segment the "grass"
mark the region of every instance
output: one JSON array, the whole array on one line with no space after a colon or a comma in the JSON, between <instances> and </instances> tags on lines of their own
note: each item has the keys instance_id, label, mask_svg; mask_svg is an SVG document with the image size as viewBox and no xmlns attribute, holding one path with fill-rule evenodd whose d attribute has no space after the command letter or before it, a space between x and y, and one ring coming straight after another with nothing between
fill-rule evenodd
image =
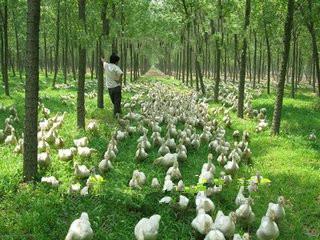
<instances>
[{"instance_id":1,"label":"grass","mask_svg":"<svg viewBox=\"0 0 320 240\"><path fill-rule=\"evenodd\" d=\"M56 150L52 149L53 165L45 172L40 172L41 175L55 175L62 183L58 190L51 189L41 184L27 185L21 183L22 167L22 157L12 153L13 147L0 145L0 217L0 238L7 240L27 240L64 239L70 224L83 211L88 212L95 235L95 239L134 239L133 230L139 219L157 213L162 216L159 235L159 239L196 239L190 224L195 215L193 198L187 211L181 212L168 206L161 206L157 203L164 194L153 190L150 186L152 177L158 177L162 184L165 174L162 168L156 167L151 163L156 156L156 149L151 150L149 159L139 164L134 159L138 135L134 135L119 144L119 154L114 164L114 169L104 175L106 181L100 194L84 197L67 195L67 188L74 182L72 164L59 161L56 157ZM249 177L259 170L262 175L272 180L271 187L262 187L254 194L255 204L253 208L257 218L252 229L257 229L270 201L275 201L279 195L283 195L289 200L286 208L287 216L280 224L280 240L317 239L306 234L320 229L320 203L317 199L320 194L320 158L319 154L320 146L319 140L310 143L307 138L309 132L314 129L319 133L320 113L314 109L317 104L315 97L305 90L301 90L295 99L285 98L281 134L277 137L271 137L268 131L259 134L254 132L256 121L248 119L242 120L232 114L233 125L227 132L227 136L230 141L234 129L251 131L250 147L253 153L253 165L241 167L238 177ZM72 139L86 135L90 140L90 146L97 149L98 153L89 160L83 161L76 159L90 167L96 166L102 158L112 131L117 126L111 115L111 106L107 94L105 98L107 107L103 110L96 110L96 99L86 99L87 120L94 118L100 122L99 135L93 135L77 130L75 99L66 105L61 103L60 96L66 94L76 95L76 88L52 90L42 74L40 96L48 96L42 101L53 113L66 111L68 113L59 134L65 139L66 147L72 146ZM185 185L195 184L202 165L207 160L208 148L202 145L199 151L189 151L187 162L180 167ZM21 83L18 79L10 78L12 98L4 97L2 88L0 92L0 102L7 106L14 104L17 108L21 121L14 126L21 135L23 127L24 95ZM213 199L217 209L222 209L227 213L236 208L233 202L237 192L238 185L235 180L220 196ZM138 169L146 173L148 184L140 191L133 191L127 185L134 169ZM272 117L274 97L264 94L253 102L254 107L260 108L266 107L268 111L268 121ZM182 91L187 90L179 84L167 78L155 79ZM4 119L9 116L7 112L0 112L0 129L3 128ZM87 91L93 90L95 86L92 82ZM125 100L130 101L130 94L126 93Z\"/></svg>"}]
</instances>

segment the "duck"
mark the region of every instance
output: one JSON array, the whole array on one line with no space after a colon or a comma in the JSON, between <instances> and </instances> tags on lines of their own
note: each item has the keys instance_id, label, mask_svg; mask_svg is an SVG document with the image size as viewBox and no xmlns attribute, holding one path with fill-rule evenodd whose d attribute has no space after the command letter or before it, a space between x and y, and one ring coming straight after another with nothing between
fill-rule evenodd
<instances>
[{"instance_id":1,"label":"duck","mask_svg":"<svg viewBox=\"0 0 320 240\"><path fill-rule=\"evenodd\" d=\"M57 136L56 128L53 126L49 131L45 132L44 139L44 140L50 144L54 144L55 140Z\"/></svg>"},{"instance_id":2,"label":"duck","mask_svg":"<svg viewBox=\"0 0 320 240\"><path fill-rule=\"evenodd\" d=\"M166 175L163 187L163 192L168 192L172 191L174 187L174 183L172 182L171 177L170 175Z\"/></svg>"},{"instance_id":3,"label":"duck","mask_svg":"<svg viewBox=\"0 0 320 240\"><path fill-rule=\"evenodd\" d=\"M206 214L205 210L203 209L199 209L199 212L198 210L197 215L193 220L191 224L194 229L201 234L204 235L208 234L213 228L213 221L210 215Z\"/></svg>"},{"instance_id":4,"label":"duck","mask_svg":"<svg viewBox=\"0 0 320 240\"><path fill-rule=\"evenodd\" d=\"M310 132L308 139L311 141L316 141L317 137L315 133L316 132L312 132L311 134Z\"/></svg>"},{"instance_id":5,"label":"duck","mask_svg":"<svg viewBox=\"0 0 320 240\"><path fill-rule=\"evenodd\" d=\"M185 190L185 186L183 180L180 180L177 185L176 190L179 192L183 192Z\"/></svg>"},{"instance_id":6,"label":"duck","mask_svg":"<svg viewBox=\"0 0 320 240\"><path fill-rule=\"evenodd\" d=\"M90 223L88 214L86 212L82 212L80 218L73 221L69 229L66 237L65 240L89 240L93 239L93 231Z\"/></svg>"},{"instance_id":7,"label":"duck","mask_svg":"<svg viewBox=\"0 0 320 240\"><path fill-rule=\"evenodd\" d=\"M180 195L179 197L179 201L178 204L181 210L182 208L183 210L187 208L189 203L189 199L185 196L184 195Z\"/></svg>"},{"instance_id":8,"label":"duck","mask_svg":"<svg viewBox=\"0 0 320 240\"><path fill-rule=\"evenodd\" d=\"M268 204L268 207L266 215L267 216L271 217L272 213L274 214L274 220L277 221L278 221L284 218L285 214L285 210L284 208L285 202L285 198L283 196L279 196L281 197L278 197L278 203L272 203L272 202Z\"/></svg>"},{"instance_id":9,"label":"duck","mask_svg":"<svg viewBox=\"0 0 320 240\"><path fill-rule=\"evenodd\" d=\"M233 136L234 141L240 141L240 136L241 138L239 130L236 130L234 131L232 136Z\"/></svg>"},{"instance_id":10,"label":"duck","mask_svg":"<svg viewBox=\"0 0 320 240\"><path fill-rule=\"evenodd\" d=\"M271 210L269 214L271 216L266 216L262 217L260 226L259 227L256 233L257 236L259 240L273 240L279 237L279 229L277 224L275 221L275 214L273 210Z\"/></svg>"},{"instance_id":11,"label":"duck","mask_svg":"<svg viewBox=\"0 0 320 240\"><path fill-rule=\"evenodd\" d=\"M228 184L232 182L232 180L233 180L231 175L228 175L223 171L220 172L220 177L223 181L224 184Z\"/></svg>"},{"instance_id":12,"label":"duck","mask_svg":"<svg viewBox=\"0 0 320 240\"><path fill-rule=\"evenodd\" d=\"M177 160L175 160L172 167L170 167L167 171L166 175L170 175L173 180L178 180L182 178L181 172L180 172L179 168L179 164Z\"/></svg>"},{"instance_id":13,"label":"duck","mask_svg":"<svg viewBox=\"0 0 320 240\"><path fill-rule=\"evenodd\" d=\"M206 213L213 212L215 208L215 206L211 199L209 199L204 191L199 191L196 197L195 203L196 201L196 208L198 212L199 210L200 209L204 209Z\"/></svg>"},{"instance_id":14,"label":"duck","mask_svg":"<svg viewBox=\"0 0 320 240\"><path fill-rule=\"evenodd\" d=\"M154 164L157 164L165 167L169 167L173 166L174 163L177 159L177 153L167 153L167 154L163 156L156 159L155 158Z\"/></svg>"},{"instance_id":15,"label":"duck","mask_svg":"<svg viewBox=\"0 0 320 240\"><path fill-rule=\"evenodd\" d=\"M230 161L228 161L224 167L225 172L229 174L234 174L239 170L239 166L235 158L234 158Z\"/></svg>"},{"instance_id":16,"label":"duck","mask_svg":"<svg viewBox=\"0 0 320 240\"><path fill-rule=\"evenodd\" d=\"M200 136L200 142L207 143L209 143L210 140L212 136L213 135L209 132L211 131L204 130Z\"/></svg>"},{"instance_id":17,"label":"duck","mask_svg":"<svg viewBox=\"0 0 320 240\"><path fill-rule=\"evenodd\" d=\"M22 138L21 137L18 141L17 145L16 146L13 151L14 153L19 154L23 154L24 152L24 139Z\"/></svg>"},{"instance_id":18,"label":"duck","mask_svg":"<svg viewBox=\"0 0 320 240\"><path fill-rule=\"evenodd\" d=\"M153 134L152 132L151 138L154 146L159 147L163 144L164 141L161 137L160 133L158 132L154 132Z\"/></svg>"},{"instance_id":19,"label":"duck","mask_svg":"<svg viewBox=\"0 0 320 240\"><path fill-rule=\"evenodd\" d=\"M57 187L59 186L59 182L54 176L50 176L48 177L42 177L41 179L41 183L45 183L52 186L53 187Z\"/></svg>"},{"instance_id":20,"label":"duck","mask_svg":"<svg viewBox=\"0 0 320 240\"><path fill-rule=\"evenodd\" d=\"M76 194L80 192L81 188L81 187L80 183L74 183L76 184L71 184L71 185L68 191L69 191L70 194Z\"/></svg>"},{"instance_id":21,"label":"duck","mask_svg":"<svg viewBox=\"0 0 320 240\"><path fill-rule=\"evenodd\" d=\"M245 148L242 153L242 159L247 160L247 161L251 159L252 153L250 149L251 148L246 147Z\"/></svg>"},{"instance_id":22,"label":"duck","mask_svg":"<svg viewBox=\"0 0 320 240\"><path fill-rule=\"evenodd\" d=\"M78 147L77 150L77 152L81 159L90 158L93 153L97 152L97 150L92 148L86 147Z\"/></svg>"},{"instance_id":23,"label":"duck","mask_svg":"<svg viewBox=\"0 0 320 240\"><path fill-rule=\"evenodd\" d=\"M240 222L244 223L246 225L250 225L254 222L255 218L255 215L252 210L251 205L253 204L253 200L249 197L250 198L245 199L245 202L241 204L237 210L236 211L236 215Z\"/></svg>"},{"instance_id":24,"label":"duck","mask_svg":"<svg viewBox=\"0 0 320 240\"><path fill-rule=\"evenodd\" d=\"M157 178L153 178L151 183L151 187L154 188L158 189L159 188L161 187L158 179Z\"/></svg>"},{"instance_id":25,"label":"duck","mask_svg":"<svg viewBox=\"0 0 320 240\"><path fill-rule=\"evenodd\" d=\"M129 186L132 188L140 188L144 185L146 181L146 177L144 173L138 170L134 170L133 173L132 178L129 183Z\"/></svg>"},{"instance_id":26,"label":"duck","mask_svg":"<svg viewBox=\"0 0 320 240\"><path fill-rule=\"evenodd\" d=\"M38 143L38 151L41 152L45 152L50 150L50 145L42 138Z\"/></svg>"},{"instance_id":27,"label":"duck","mask_svg":"<svg viewBox=\"0 0 320 240\"><path fill-rule=\"evenodd\" d=\"M139 147L137 151L136 150L135 159L138 161L142 161L148 158L148 153L146 153L145 149L142 145L140 146Z\"/></svg>"},{"instance_id":28,"label":"duck","mask_svg":"<svg viewBox=\"0 0 320 240\"><path fill-rule=\"evenodd\" d=\"M87 126L87 130L92 133L95 132L99 131L98 130L98 125L96 121L95 120L91 120L88 124Z\"/></svg>"},{"instance_id":29,"label":"duck","mask_svg":"<svg viewBox=\"0 0 320 240\"><path fill-rule=\"evenodd\" d=\"M232 212L228 215L224 215L224 213L220 210L219 210L216 217L214 224L214 228L221 231L224 235L226 238L230 238L234 235L235 231L236 214L233 212Z\"/></svg>"},{"instance_id":30,"label":"duck","mask_svg":"<svg viewBox=\"0 0 320 240\"><path fill-rule=\"evenodd\" d=\"M131 135L137 132L137 127L133 126L128 126L126 127L126 131L127 131L129 135Z\"/></svg>"},{"instance_id":31,"label":"duck","mask_svg":"<svg viewBox=\"0 0 320 240\"><path fill-rule=\"evenodd\" d=\"M239 206L245 203L247 198L245 197L243 193L244 191L244 186L240 186L238 193L235 200L235 203L238 207Z\"/></svg>"},{"instance_id":32,"label":"duck","mask_svg":"<svg viewBox=\"0 0 320 240\"><path fill-rule=\"evenodd\" d=\"M158 151L158 155L162 156L166 156L165 155L170 153L170 149L169 148L166 144L165 141L161 146Z\"/></svg>"},{"instance_id":33,"label":"duck","mask_svg":"<svg viewBox=\"0 0 320 240\"><path fill-rule=\"evenodd\" d=\"M204 239L205 240L225 240L225 238L222 232L218 230L211 230L206 236Z\"/></svg>"},{"instance_id":34,"label":"duck","mask_svg":"<svg viewBox=\"0 0 320 240\"><path fill-rule=\"evenodd\" d=\"M49 167L50 163L51 165L51 158L49 152L44 152L42 153L38 153L37 161L39 166L42 168L46 168Z\"/></svg>"},{"instance_id":35,"label":"duck","mask_svg":"<svg viewBox=\"0 0 320 240\"><path fill-rule=\"evenodd\" d=\"M172 200L173 199L169 196L167 196L163 197L162 199L160 199L159 203L162 204L169 204Z\"/></svg>"},{"instance_id":36,"label":"duck","mask_svg":"<svg viewBox=\"0 0 320 240\"><path fill-rule=\"evenodd\" d=\"M59 160L65 161L69 161L72 160L75 155L77 151L77 149L73 147L69 149L59 149L58 152L58 156Z\"/></svg>"},{"instance_id":37,"label":"duck","mask_svg":"<svg viewBox=\"0 0 320 240\"><path fill-rule=\"evenodd\" d=\"M99 170L101 173L105 173L107 171L114 168L113 167L113 166L110 160L108 159L105 159L101 160L98 166Z\"/></svg>"},{"instance_id":38,"label":"duck","mask_svg":"<svg viewBox=\"0 0 320 240\"><path fill-rule=\"evenodd\" d=\"M64 147L64 141L62 137L58 136L55 140L54 144L57 149L60 149Z\"/></svg>"},{"instance_id":39,"label":"duck","mask_svg":"<svg viewBox=\"0 0 320 240\"><path fill-rule=\"evenodd\" d=\"M125 131L118 130L116 133L116 138L115 136L116 140L121 141L127 138L128 137L128 133Z\"/></svg>"},{"instance_id":40,"label":"duck","mask_svg":"<svg viewBox=\"0 0 320 240\"><path fill-rule=\"evenodd\" d=\"M193 135L191 143L192 148L198 150L200 146L200 141L198 135L194 134L196 135Z\"/></svg>"},{"instance_id":41,"label":"duck","mask_svg":"<svg viewBox=\"0 0 320 240\"><path fill-rule=\"evenodd\" d=\"M16 145L17 143L17 139L15 135L15 130L13 130L15 129L11 130L11 134L6 137L4 143L7 145Z\"/></svg>"},{"instance_id":42,"label":"duck","mask_svg":"<svg viewBox=\"0 0 320 240\"><path fill-rule=\"evenodd\" d=\"M235 234L233 238L233 240L250 240L250 235L248 233L244 233L242 237L241 238L240 234Z\"/></svg>"},{"instance_id":43,"label":"duck","mask_svg":"<svg viewBox=\"0 0 320 240\"><path fill-rule=\"evenodd\" d=\"M170 134L167 135L167 141L166 139L165 143L169 148L172 152L173 151L176 149L176 145L175 140L174 138L170 138Z\"/></svg>"},{"instance_id":44,"label":"duck","mask_svg":"<svg viewBox=\"0 0 320 240\"><path fill-rule=\"evenodd\" d=\"M84 186L80 191L80 195L83 196L87 196L89 193L89 187L88 186Z\"/></svg>"},{"instance_id":45,"label":"duck","mask_svg":"<svg viewBox=\"0 0 320 240\"><path fill-rule=\"evenodd\" d=\"M116 159L116 154L113 147L113 144L110 144L108 148L104 155L104 158L107 159L111 160L112 161Z\"/></svg>"},{"instance_id":46,"label":"duck","mask_svg":"<svg viewBox=\"0 0 320 240\"><path fill-rule=\"evenodd\" d=\"M211 182L213 178L213 176L215 172L215 167L213 163L212 164L213 155L210 153L208 156L208 163L203 164L200 176L199 177L198 183L204 183Z\"/></svg>"},{"instance_id":47,"label":"duck","mask_svg":"<svg viewBox=\"0 0 320 240\"><path fill-rule=\"evenodd\" d=\"M222 153L218 156L217 161L221 166L224 166L227 162L228 160L224 153Z\"/></svg>"},{"instance_id":48,"label":"duck","mask_svg":"<svg viewBox=\"0 0 320 240\"><path fill-rule=\"evenodd\" d=\"M161 216L157 214L156 214L148 218L142 218L136 225L134 231L135 236L136 240L148 240L157 239L159 229L159 225L161 218Z\"/></svg>"},{"instance_id":49,"label":"duck","mask_svg":"<svg viewBox=\"0 0 320 240\"><path fill-rule=\"evenodd\" d=\"M157 122L153 122L151 125L153 126L151 128L153 132L159 132L159 134L162 130L162 129Z\"/></svg>"},{"instance_id":50,"label":"duck","mask_svg":"<svg viewBox=\"0 0 320 240\"><path fill-rule=\"evenodd\" d=\"M84 165L80 165L76 163L74 165L74 175L78 178L86 178L90 176L90 170Z\"/></svg>"},{"instance_id":51,"label":"duck","mask_svg":"<svg viewBox=\"0 0 320 240\"><path fill-rule=\"evenodd\" d=\"M74 144L77 148L80 147L87 147L89 143L89 141L87 137L83 137L78 139L73 140Z\"/></svg>"}]
</instances>

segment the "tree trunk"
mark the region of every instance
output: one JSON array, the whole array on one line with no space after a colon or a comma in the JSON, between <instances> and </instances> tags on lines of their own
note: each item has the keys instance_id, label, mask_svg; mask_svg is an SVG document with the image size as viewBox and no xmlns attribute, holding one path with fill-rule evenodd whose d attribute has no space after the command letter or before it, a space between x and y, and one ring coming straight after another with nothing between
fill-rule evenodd
<instances>
[{"instance_id":1,"label":"tree trunk","mask_svg":"<svg viewBox=\"0 0 320 240\"><path fill-rule=\"evenodd\" d=\"M10 96L9 89L8 70L9 59L8 40L8 13L7 0L5 0L4 3L4 7L3 26L3 42L4 46L3 57L2 71L2 75L4 86L5 94L8 96Z\"/></svg>"},{"instance_id":2,"label":"tree trunk","mask_svg":"<svg viewBox=\"0 0 320 240\"><path fill-rule=\"evenodd\" d=\"M237 77L237 72L238 68L237 70L238 53L238 41L237 34L234 34L234 71L233 78L233 82L234 84Z\"/></svg>"},{"instance_id":3,"label":"tree trunk","mask_svg":"<svg viewBox=\"0 0 320 240\"><path fill-rule=\"evenodd\" d=\"M281 70L277 88L277 93L274 110L272 125L272 134L275 135L279 134L280 130L281 118L283 101L284 91L285 81L289 56L290 49L291 33L293 24L294 6L294 0L288 0L287 15L285 24L284 29L284 33L283 42L284 48L283 52Z\"/></svg>"},{"instance_id":4,"label":"tree trunk","mask_svg":"<svg viewBox=\"0 0 320 240\"><path fill-rule=\"evenodd\" d=\"M220 36L216 38L216 77L214 89L214 102L218 102L219 92L219 87L221 79L221 47L222 43L220 40ZM218 24L217 29L220 34L222 34L222 4L221 0L219 0L218 3L218 12L219 10L218 19Z\"/></svg>"},{"instance_id":5,"label":"tree trunk","mask_svg":"<svg viewBox=\"0 0 320 240\"><path fill-rule=\"evenodd\" d=\"M296 64L296 36L294 32L293 35L293 45L292 62L291 83L291 97L294 98L295 98L295 78L296 66L295 62Z\"/></svg>"},{"instance_id":6,"label":"tree trunk","mask_svg":"<svg viewBox=\"0 0 320 240\"><path fill-rule=\"evenodd\" d=\"M61 0L57 0L57 11L56 28L56 38L55 51L54 68L54 76L52 85L53 89L55 87L58 71L58 67L59 51L60 33L60 4Z\"/></svg>"},{"instance_id":7,"label":"tree trunk","mask_svg":"<svg viewBox=\"0 0 320 240\"><path fill-rule=\"evenodd\" d=\"M254 67L253 71L254 69L253 78L253 88L257 87L256 86L256 82L257 70L257 35L255 30L254 35L254 60L253 58L254 63L252 64L254 64L253 69Z\"/></svg>"},{"instance_id":8,"label":"tree trunk","mask_svg":"<svg viewBox=\"0 0 320 240\"><path fill-rule=\"evenodd\" d=\"M31 181L36 177L37 171L37 150L38 142L37 138L38 116L38 103L39 81L39 36L40 14L40 0L28 0L27 27L26 60L27 64L26 71L25 98L25 109L24 132L24 150L23 173L24 181Z\"/></svg>"},{"instance_id":9,"label":"tree trunk","mask_svg":"<svg viewBox=\"0 0 320 240\"><path fill-rule=\"evenodd\" d=\"M65 39L64 54L64 64L63 68L64 78L64 83L67 84L67 79L68 75L67 77L68 73L67 71L68 67L68 43L69 43L68 39L68 35L66 33L65 35Z\"/></svg>"},{"instance_id":10,"label":"tree trunk","mask_svg":"<svg viewBox=\"0 0 320 240\"><path fill-rule=\"evenodd\" d=\"M86 48L84 44L80 42L79 47L79 63L78 67L79 69L78 73L79 77L78 82L77 103L77 124L78 128L85 128L85 98L84 94L85 90L85 85L86 63ZM79 14L79 18L80 22L82 22L84 28L83 31L84 35L86 32L86 0L78 0Z\"/></svg>"},{"instance_id":11,"label":"tree trunk","mask_svg":"<svg viewBox=\"0 0 320 240\"><path fill-rule=\"evenodd\" d=\"M15 12L13 11L12 10L12 15L14 22L14 28L16 44L16 56L17 54L16 59L17 66L19 73L19 77L22 81L22 70L21 65L20 48L20 44L18 36L17 23L15 16Z\"/></svg>"},{"instance_id":12,"label":"tree trunk","mask_svg":"<svg viewBox=\"0 0 320 240\"><path fill-rule=\"evenodd\" d=\"M239 91L238 99L238 103L237 116L241 118L243 118L244 106L245 95L244 93L245 87L246 67L246 61L247 43L247 39L246 34L248 27L250 23L251 2L251 1L252 0L246 0L245 20L244 27L244 31L243 46L241 55L241 59L240 74L239 87L238 91Z\"/></svg>"},{"instance_id":13,"label":"tree trunk","mask_svg":"<svg viewBox=\"0 0 320 240\"><path fill-rule=\"evenodd\" d=\"M271 62L271 50L269 38L269 35L266 24L265 24L264 28L265 32L265 36L267 49L267 93L270 94L270 78Z\"/></svg>"},{"instance_id":14,"label":"tree trunk","mask_svg":"<svg viewBox=\"0 0 320 240\"><path fill-rule=\"evenodd\" d=\"M47 33L45 30L43 34L44 40L44 57L45 73L45 77L48 78L48 64L47 49Z\"/></svg>"}]
</instances>

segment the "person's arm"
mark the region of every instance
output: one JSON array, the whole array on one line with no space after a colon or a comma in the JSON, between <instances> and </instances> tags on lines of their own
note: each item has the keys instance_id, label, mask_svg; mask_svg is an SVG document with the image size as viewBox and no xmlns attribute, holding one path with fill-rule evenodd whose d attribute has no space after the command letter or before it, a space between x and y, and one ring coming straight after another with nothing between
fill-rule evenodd
<instances>
[{"instance_id":1,"label":"person's arm","mask_svg":"<svg viewBox=\"0 0 320 240\"><path fill-rule=\"evenodd\" d=\"M122 73L119 78L119 82L121 86L122 85L122 81L123 75Z\"/></svg>"},{"instance_id":2,"label":"person's arm","mask_svg":"<svg viewBox=\"0 0 320 240\"><path fill-rule=\"evenodd\" d=\"M103 64L104 69L105 69L108 63L107 62L104 58L101 58L101 60Z\"/></svg>"}]
</instances>

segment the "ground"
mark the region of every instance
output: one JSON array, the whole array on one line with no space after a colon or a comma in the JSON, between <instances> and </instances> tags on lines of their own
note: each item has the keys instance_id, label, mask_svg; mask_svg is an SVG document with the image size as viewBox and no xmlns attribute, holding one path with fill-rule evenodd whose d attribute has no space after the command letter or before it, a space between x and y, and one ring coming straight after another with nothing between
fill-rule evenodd
<instances>
[{"instance_id":1,"label":"ground","mask_svg":"<svg viewBox=\"0 0 320 240\"><path fill-rule=\"evenodd\" d=\"M0 144L0 217L0 233L1 239L38 239L64 239L70 224L83 211L88 212L95 235L95 239L134 239L133 230L136 223L143 217L148 217L155 213L162 215L160 227L159 239L196 239L190 224L195 215L194 207L190 207L185 213L167 206L159 206L158 201L164 195L149 188L152 177L158 177L162 183L165 175L163 169L155 168L152 163L157 151L153 149L148 160L137 164L134 158L137 134L120 143L118 156L113 169L104 176L106 181L101 192L87 197L71 196L66 192L73 180L73 163L63 163L53 156L53 164L46 172L40 171L40 175L54 175L63 183L57 191L41 184L27 185L21 183L22 167L22 156L13 154L13 148ZM312 142L308 140L308 135L314 129L320 131L320 104L315 96L305 89L299 89L296 99L285 98L281 136L272 137L269 130L262 133L254 133L256 121L248 119L242 120L232 114L233 125L227 132L230 141L233 130L248 130L251 134L250 146L253 153L252 166L243 166L237 177L249 177L260 171L262 176L266 177L272 181L271 186L263 186L254 194L255 204L252 208L258 218L251 230L257 229L270 201L275 201L280 194L287 198L286 217L280 224L280 239L287 240L319 239L320 196L320 144L319 140ZM46 107L53 113L67 111L65 122L58 133L65 139L66 147L72 147L72 139L86 135L90 140L90 146L99 150L92 159L84 162L91 167L97 165L102 158L112 132L117 125L112 116L111 104L106 93L105 98L106 107L102 110L96 109L96 98L86 98L87 122L91 119L97 119L100 124L99 134L90 134L76 129L76 120L75 99L64 105L60 99L60 95L71 94L76 97L76 88L52 90L49 84L41 74L41 89L40 94ZM190 151L187 162L180 167L186 185L195 184L202 165L207 159L208 149L203 145L198 152ZM24 102L23 85L19 79L11 77L11 86L12 98L4 97L2 88L0 92L0 102L7 106L16 105L21 122L13 124L20 136L23 126ZM228 212L235 209L234 200L237 194L238 184L236 180L226 192L214 200L217 208ZM133 191L127 185L135 168L146 172L148 185L141 191ZM274 95L263 94L252 102L255 108L267 108L268 121L271 121L273 111ZM165 84L172 84L172 87L182 88L177 80L170 79L163 76L162 78L150 77L143 78L138 81L161 81ZM10 115L6 112L0 112L0 129L4 128L4 119ZM95 90L95 84L89 80L87 92ZM124 94L125 100L130 100L130 93ZM212 103L210 107L217 107Z\"/></svg>"}]
</instances>

